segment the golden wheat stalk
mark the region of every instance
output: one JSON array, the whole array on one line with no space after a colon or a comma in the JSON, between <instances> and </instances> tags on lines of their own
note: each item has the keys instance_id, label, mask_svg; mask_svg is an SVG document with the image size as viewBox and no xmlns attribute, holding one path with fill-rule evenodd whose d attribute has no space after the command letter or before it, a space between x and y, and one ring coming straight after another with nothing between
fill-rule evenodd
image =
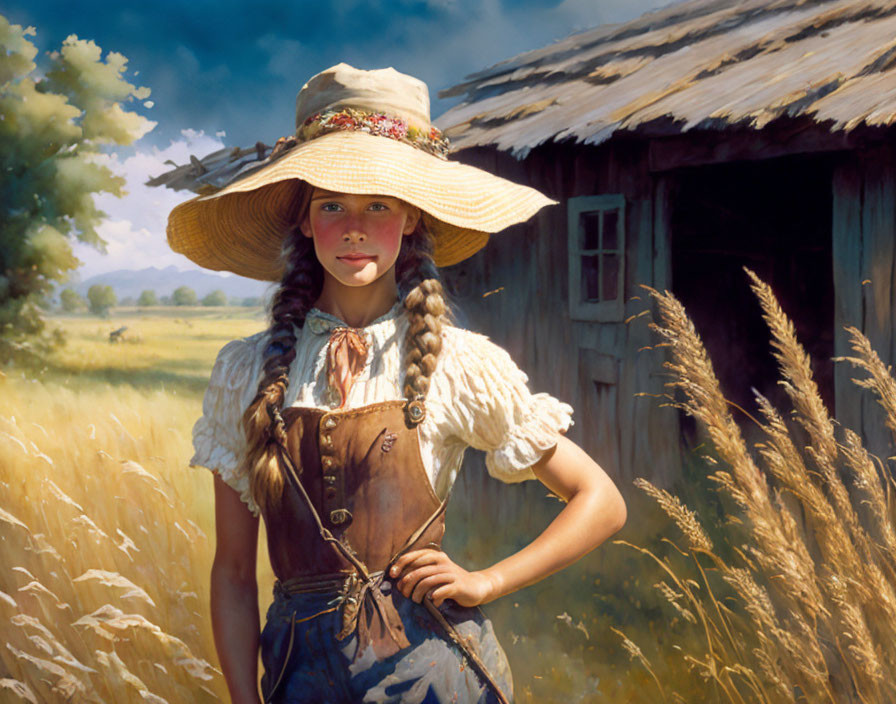
<instances>
[{"instance_id":1,"label":"golden wheat stalk","mask_svg":"<svg viewBox=\"0 0 896 704\"><path fill-rule=\"evenodd\" d=\"M871 390L877 398L878 402L885 412L885 423L896 435L896 381L893 377L889 366L884 365L876 351L872 347L867 337L854 327L849 326L845 328L850 337L850 344L857 356L836 357L837 361L846 361L856 368L864 370L869 375L865 378L852 380L856 385Z\"/></svg>"}]
</instances>

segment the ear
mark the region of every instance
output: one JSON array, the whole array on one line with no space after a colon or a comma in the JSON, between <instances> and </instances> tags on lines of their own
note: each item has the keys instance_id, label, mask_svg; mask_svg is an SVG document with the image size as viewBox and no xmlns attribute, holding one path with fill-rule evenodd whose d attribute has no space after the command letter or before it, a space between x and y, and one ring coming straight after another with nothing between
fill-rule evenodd
<instances>
[{"instance_id":1,"label":"ear","mask_svg":"<svg viewBox=\"0 0 896 704\"><path fill-rule=\"evenodd\" d=\"M407 216L403 231L403 235L409 235L414 232L421 217L421 210L412 206L407 206Z\"/></svg>"},{"instance_id":2,"label":"ear","mask_svg":"<svg viewBox=\"0 0 896 704\"><path fill-rule=\"evenodd\" d=\"M313 233L310 224L310 217L306 214L299 222L299 228L303 235L307 238L313 238Z\"/></svg>"}]
</instances>

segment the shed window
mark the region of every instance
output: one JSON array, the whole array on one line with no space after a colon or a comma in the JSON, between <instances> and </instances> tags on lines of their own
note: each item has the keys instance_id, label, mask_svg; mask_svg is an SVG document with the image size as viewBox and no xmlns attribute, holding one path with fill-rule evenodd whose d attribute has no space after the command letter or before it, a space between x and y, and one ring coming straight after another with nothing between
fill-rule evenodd
<instances>
[{"instance_id":1,"label":"shed window","mask_svg":"<svg viewBox=\"0 0 896 704\"><path fill-rule=\"evenodd\" d=\"M572 319L600 321L617 321L623 319L624 307L625 198L620 194L601 195L570 198L568 202L570 313Z\"/></svg>"}]
</instances>

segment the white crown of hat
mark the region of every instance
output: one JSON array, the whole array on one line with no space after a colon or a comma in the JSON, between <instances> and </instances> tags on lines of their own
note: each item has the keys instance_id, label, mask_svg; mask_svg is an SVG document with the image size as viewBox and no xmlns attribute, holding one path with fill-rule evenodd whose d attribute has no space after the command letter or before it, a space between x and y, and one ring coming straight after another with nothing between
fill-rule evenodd
<instances>
[{"instance_id":1,"label":"white crown of hat","mask_svg":"<svg viewBox=\"0 0 896 704\"><path fill-rule=\"evenodd\" d=\"M420 80L391 68L371 70L359 70L343 62L313 76L303 87L296 97L296 128L301 127L308 118L327 111L354 108L402 118L409 124L419 127L430 126L430 100L426 84Z\"/></svg>"}]
</instances>

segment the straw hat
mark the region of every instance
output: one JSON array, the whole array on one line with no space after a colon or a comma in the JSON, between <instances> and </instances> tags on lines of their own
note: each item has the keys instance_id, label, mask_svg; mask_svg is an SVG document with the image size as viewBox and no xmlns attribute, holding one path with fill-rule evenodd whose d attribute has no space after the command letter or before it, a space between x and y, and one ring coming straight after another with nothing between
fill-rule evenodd
<instances>
[{"instance_id":1,"label":"straw hat","mask_svg":"<svg viewBox=\"0 0 896 704\"><path fill-rule=\"evenodd\" d=\"M278 142L271 155L256 169L211 195L200 196L175 207L169 217L167 232L170 246L205 268L228 271L260 280L280 280L283 272L281 250L284 237L297 220L299 181L334 192L393 196L422 209L424 221L434 238L434 261L440 267L460 262L484 246L490 234L527 220L543 206L555 203L534 189L522 186L470 166L447 160L448 142L430 122L428 89L423 82L390 68L370 71L359 70L342 63L315 76L301 89L296 102L296 136Z\"/></svg>"}]
</instances>

